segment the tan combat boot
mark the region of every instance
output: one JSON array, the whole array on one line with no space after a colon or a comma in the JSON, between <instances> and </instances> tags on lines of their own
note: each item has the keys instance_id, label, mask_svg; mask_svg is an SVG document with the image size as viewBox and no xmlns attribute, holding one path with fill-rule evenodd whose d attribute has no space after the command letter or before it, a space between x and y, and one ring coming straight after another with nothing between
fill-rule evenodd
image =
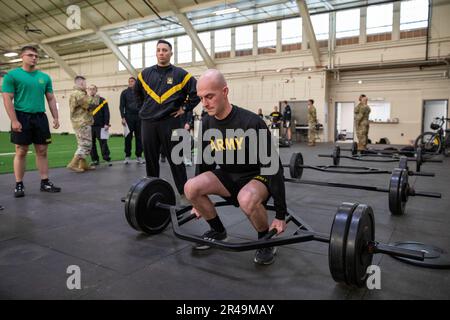
<instances>
[{"instance_id":1,"label":"tan combat boot","mask_svg":"<svg viewBox=\"0 0 450 320\"><path fill-rule=\"evenodd\" d=\"M88 165L86 159L81 158L79 161L79 165L78 167L84 171L93 170L97 169L95 167L91 166Z\"/></svg>"},{"instance_id":2,"label":"tan combat boot","mask_svg":"<svg viewBox=\"0 0 450 320\"><path fill-rule=\"evenodd\" d=\"M71 170L77 172L84 172L84 169L80 168L79 167L78 163L79 159L77 156L74 156L72 160L70 162L66 167Z\"/></svg>"}]
</instances>

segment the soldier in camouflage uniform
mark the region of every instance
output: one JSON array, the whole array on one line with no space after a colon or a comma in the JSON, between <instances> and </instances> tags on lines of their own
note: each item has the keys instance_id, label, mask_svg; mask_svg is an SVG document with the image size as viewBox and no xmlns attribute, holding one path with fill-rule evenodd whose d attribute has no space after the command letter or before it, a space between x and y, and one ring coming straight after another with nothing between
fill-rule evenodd
<instances>
[{"instance_id":1,"label":"soldier in camouflage uniform","mask_svg":"<svg viewBox=\"0 0 450 320\"><path fill-rule=\"evenodd\" d=\"M316 109L314 106L314 100L309 98L308 103L308 127L309 125L308 134L308 146L315 146L316 132L317 118Z\"/></svg>"},{"instance_id":2,"label":"soldier in camouflage uniform","mask_svg":"<svg viewBox=\"0 0 450 320\"><path fill-rule=\"evenodd\" d=\"M77 172L81 172L95 168L88 166L85 158L90 155L92 144L92 136L91 127L94 121L89 105L92 99L87 95L86 88L86 82L85 78L81 76L76 76L75 81L74 92L71 94L69 102L70 108L70 116L73 128L76 136L78 147L72 160L66 167Z\"/></svg>"},{"instance_id":3,"label":"soldier in camouflage uniform","mask_svg":"<svg viewBox=\"0 0 450 320\"><path fill-rule=\"evenodd\" d=\"M355 129L358 141L358 151L366 150L366 147L368 142L369 122L369 115L371 110L367 103L368 98L363 94L359 98L360 103L354 108Z\"/></svg>"}]
</instances>

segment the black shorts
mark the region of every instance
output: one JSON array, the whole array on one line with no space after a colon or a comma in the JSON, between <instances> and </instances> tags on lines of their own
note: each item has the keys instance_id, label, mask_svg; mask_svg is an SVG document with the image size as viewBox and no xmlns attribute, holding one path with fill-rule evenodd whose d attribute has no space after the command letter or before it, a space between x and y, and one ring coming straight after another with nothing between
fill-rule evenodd
<instances>
[{"instance_id":1,"label":"black shorts","mask_svg":"<svg viewBox=\"0 0 450 320\"><path fill-rule=\"evenodd\" d=\"M260 175L257 173L230 173L226 172L219 168L211 171L219 180L229 192L232 195L229 197L222 197L226 200L232 203L234 206L239 207L239 203L237 197L241 189L248 183L252 180L256 180L262 182L266 187L269 193L269 197L264 201L264 206L270 198L269 177Z\"/></svg>"},{"instance_id":2,"label":"black shorts","mask_svg":"<svg viewBox=\"0 0 450 320\"><path fill-rule=\"evenodd\" d=\"M21 145L40 144L42 145L51 143L51 136L49 126L48 119L45 113L28 113L15 110L16 112L17 120L21 123L22 127L22 132L15 132L11 130L11 142L17 145Z\"/></svg>"}]
</instances>

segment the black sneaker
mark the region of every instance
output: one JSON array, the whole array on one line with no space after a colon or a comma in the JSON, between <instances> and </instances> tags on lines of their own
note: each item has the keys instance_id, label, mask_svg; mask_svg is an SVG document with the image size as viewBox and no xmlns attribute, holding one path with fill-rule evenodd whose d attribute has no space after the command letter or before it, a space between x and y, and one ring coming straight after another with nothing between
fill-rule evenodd
<instances>
[{"instance_id":1,"label":"black sneaker","mask_svg":"<svg viewBox=\"0 0 450 320\"><path fill-rule=\"evenodd\" d=\"M0 206L0 210L4 210L4 208L1 204Z\"/></svg>"},{"instance_id":2,"label":"black sneaker","mask_svg":"<svg viewBox=\"0 0 450 320\"><path fill-rule=\"evenodd\" d=\"M19 184L17 185L16 186L14 192L14 197L18 198L20 197L24 197L25 193L24 195L24 188L23 184Z\"/></svg>"},{"instance_id":3,"label":"black sneaker","mask_svg":"<svg viewBox=\"0 0 450 320\"><path fill-rule=\"evenodd\" d=\"M203 234L202 238L204 239L213 240L213 241L216 240L226 241L227 239L227 235L226 231L221 232L217 232L217 231L211 229ZM199 243L194 245L193 249L198 250L206 250L211 248L210 246L203 244L202 244Z\"/></svg>"},{"instance_id":4,"label":"black sneaker","mask_svg":"<svg viewBox=\"0 0 450 320\"><path fill-rule=\"evenodd\" d=\"M90 165L91 166L98 166L99 165L99 161L97 159L96 161L92 161Z\"/></svg>"},{"instance_id":5,"label":"black sneaker","mask_svg":"<svg viewBox=\"0 0 450 320\"><path fill-rule=\"evenodd\" d=\"M257 250L255 254L254 261L257 264L264 265L268 265L272 264L275 260L275 256L277 249L276 247L270 247L268 248L261 248Z\"/></svg>"},{"instance_id":6,"label":"black sneaker","mask_svg":"<svg viewBox=\"0 0 450 320\"><path fill-rule=\"evenodd\" d=\"M61 191L61 188L55 186L49 181L45 183L41 183L40 191L52 193L57 193Z\"/></svg>"}]
</instances>

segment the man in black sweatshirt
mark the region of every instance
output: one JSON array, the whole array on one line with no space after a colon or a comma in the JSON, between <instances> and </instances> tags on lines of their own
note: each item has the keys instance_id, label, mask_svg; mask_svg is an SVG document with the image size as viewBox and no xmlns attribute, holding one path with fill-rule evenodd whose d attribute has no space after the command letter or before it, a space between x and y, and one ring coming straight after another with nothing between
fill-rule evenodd
<instances>
[{"instance_id":1,"label":"man in black sweatshirt","mask_svg":"<svg viewBox=\"0 0 450 320\"><path fill-rule=\"evenodd\" d=\"M182 197L184 193L184 186L187 180L186 169L184 163L176 165L171 158L172 149L179 142L171 140L173 130L184 128L184 124L181 115L194 109L200 100L196 93L196 79L184 69L172 65L170 61L172 54L172 45L164 40L158 40L157 45L157 65L144 69L139 75L135 87L135 91L137 103L140 108L139 116L142 121L142 134L147 176L159 177L160 172L159 161L159 155L161 151L167 157L177 189Z\"/></svg>"},{"instance_id":2,"label":"man in black sweatshirt","mask_svg":"<svg viewBox=\"0 0 450 320\"><path fill-rule=\"evenodd\" d=\"M91 154L92 164L95 166L99 164L99 156L97 151L97 147L96 140L99 140L100 147L103 160L107 162L108 166L112 166L111 165L110 151L107 143L108 139L102 139L102 129L108 131L110 127L110 113L108 104L107 100L97 94L97 90L98 90L96 85L90 85L88 88L88 95L92 97L92 101L89 106L89 110L91 110L94 119L94 123L92 126L92 146L90 156Z\"/></svg>"},{"instance_id":3,"label":"man in black sweatshirt","mask_svg":"<svg viewBox=\"0 0 450 320\"><path fill-rule=\"evenodd\" d=\"M278 234L286 229L285 217L287 212L283 168L269 131L265 123L257 114L231 104L228 99L228 88L224 77L218 70L210 69L201 76L197 85L197 92L208 115L203 118L201 130L203 136L199 135L199 141L203 141L203 146L198 153L204 157L212 155L214 161L208 163L206 159L197 158L196 176L187 182L185 188L185 194L187 198L193 205L193 212L199 217L204 217L211 229L204 234L204 238L220 240L226 240L227 234L214 206L208 195L219 195L242 209L258 233L258 238L262 238L272 229L277 229ZM264 265L271 264L274 260L276 247L257 249L253 262ZM269 228L268 216L264 205L270 197L274 197L274 205L276 209L276 216ZM193 249L202 250L210 248L203 245L196 245ZM239 153L245 155L245 161L239 158ZM257 133L252 138L251 132Z\"/></svg>"},{"instance_id":4,"label":"man in black sweatshirt","mask_svg":"<svg viewBox=\"0 0 450 320\"><path fill-rule=\"evenodd\" d=\"M120 99L120 110L122 121L122 125L128 125L130 132L125 138L125 159L124 163L127 164L130 162L133 134L135 138L135 150L136 160L138 164L143 164L142 154L141 131L141 122L139 116L140 105L136 102L136 98L133 89L136 83L136 79L133 77L128 78L128 88L124 90L121 94Z\"/></svg>"}]
</instances>

